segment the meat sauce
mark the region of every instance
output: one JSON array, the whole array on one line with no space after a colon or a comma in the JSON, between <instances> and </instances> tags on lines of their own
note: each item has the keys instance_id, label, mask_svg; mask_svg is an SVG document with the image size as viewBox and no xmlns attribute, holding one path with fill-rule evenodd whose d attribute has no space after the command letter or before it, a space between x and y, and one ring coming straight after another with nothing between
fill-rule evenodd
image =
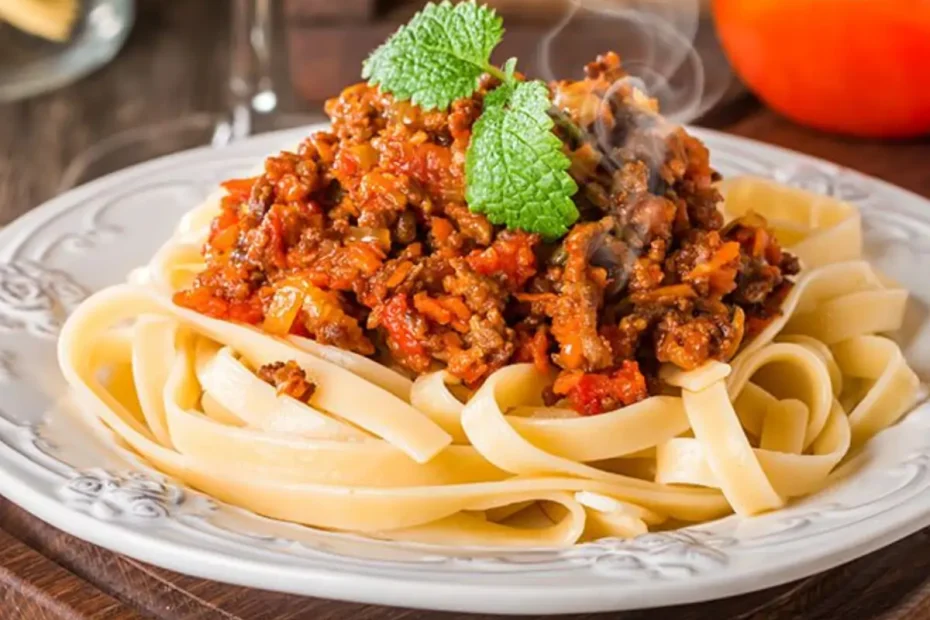
<instances>
[{"instance_id":1,"label":"meat sauce","mask_svg":"<svg viewBox=\"0 0 930 620\"><path fill-rule=\"evenodd\" d=\"M507 363L525 362L559 374L548 396L588 415L635 403L659 389L656 373L661 362L692 370L710 359L727 360L777 314L799 264L781 249L762 218L753 214L724 227L707 150L701 142L660 118L653 102L624 84L619 58L610 52L587 66L585 79L551 83L557 132L572 162L571 173L581 189L575 198L581 217L562 240L546 244L538 235L498 227L466 207L464 162L472 125L481 111L483 95L496 84L489 77L473 97L455 102L449 110L427 112L364 84L353 85L325 104L332 129L311 135L294 151L268 157L261 176L225 182L226 193L204 249L207 266L190 289L177 293L175 302L212 317L254 324L275 335L297 334L365 355L385 356L417 375L442 366L473 387Z\"/></svg>"},{"instance_id":2,"label":"meat sauce","mask_svg":"<svg viewBox=\"0 0 930 620\"><path fill-rule=\"evenodd\" d=\"M259 367L256 373L258 377L275 388L278 395L287 395L297 400L305 403L309 401L316 389L316 385L307 379L306 373L293 359L286 362L276 362Z\"/></svg>"}]
</instances>

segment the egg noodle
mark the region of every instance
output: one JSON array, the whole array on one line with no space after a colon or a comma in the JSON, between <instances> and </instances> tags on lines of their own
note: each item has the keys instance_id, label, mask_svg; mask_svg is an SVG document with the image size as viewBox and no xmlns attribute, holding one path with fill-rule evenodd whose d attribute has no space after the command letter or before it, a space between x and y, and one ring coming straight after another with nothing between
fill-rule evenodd
<instances>
[{"instance_id":1,"label":"egg noodle","mask_svg":"<svg viewBox=\"0 0 930 620\"><path fill-rule=\"evenodd\" d=\"M551 379L527 364L505 365L470 395L442 370L412 380L366 357L297 337L277 338L250 326L212 319L172 304L172 293L190 284L204 265L200 252L211 220L219 211L218 197L187 215L170 241L126 283L90 296L67 321L58 346L61 367L83 409L102 421L124 443L159 470L218 499L273 518L386 539L483 546L563 546L603 536L632 537L652 529L714 519L729 513L751 515L783 507L792 498L819 490L845 454L900 418L914 403L919 383L896 343L879 334L901 327L908 293L862 261L859 213L849 204L756 179L737 178L722 185L727 220L754 211L766 217L781 242L801 260L803 268L778 317L744 347L730 363L711 362L691 372L662 368L669 392L601 415L581 416L572 410L543 406L541 394ZM308 405L282 394L256 376L256 367L285 360L295 360L317 387Z\"/></svg>"}]
</instances>

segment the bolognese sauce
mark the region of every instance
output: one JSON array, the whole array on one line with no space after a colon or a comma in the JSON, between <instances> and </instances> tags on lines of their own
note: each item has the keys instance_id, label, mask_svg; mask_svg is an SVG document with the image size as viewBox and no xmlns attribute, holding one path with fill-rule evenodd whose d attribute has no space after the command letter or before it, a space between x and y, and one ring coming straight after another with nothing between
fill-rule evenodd
<instances>
[{"instance_id":1,"label":"bolognese sauce","mask_svg":"<svg viewBox=\"0 0 930 620\"><path fill-rule=\"evenodd\" d=\"M581 216L562 240L548 242L534 234L493 225L482 215L469 210L465 197L464 155L485 93L497 83L487 76L476 93L443 111L425 111L366 84L353 85L325 104L332 128L309 135L296 150L268 158L261 176L230 181L203 251L207 265L192 287L175 295L176 303L213 317L253 324L277 335L296 334L365 355L383 355L415 374L443 367L473 387L508 363L527 362L558 375L549 395L588 416L637 402L658 390L657 369L661 362L692 370L708 360L729 360L744 340L776 316L798 267L797 259L782 250L761 216L750 215L724 226L707 149L686 131L661 119L653 103L627 83L617 55L608 53L586 67L584 80L550 83L557 132L572 163L570 172L580 189L574 200ZM275 383L286 368L267 372Z\"/></svg>"}]
</instances>

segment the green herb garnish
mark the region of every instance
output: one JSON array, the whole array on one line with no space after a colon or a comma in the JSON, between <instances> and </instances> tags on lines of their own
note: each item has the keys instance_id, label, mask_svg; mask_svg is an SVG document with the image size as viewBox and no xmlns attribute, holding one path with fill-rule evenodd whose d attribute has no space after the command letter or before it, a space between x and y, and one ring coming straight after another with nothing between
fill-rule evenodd
<instances>
[{"instance_id":1,"label":"green herb garnish","mask_svg":"<svg viewBox=\"0 0 930 620\"><path fill-rule=\"evenodd\" d=\"M570 162L562 150L562 143L552 132L553 122L546 112L551 107L546 86L538 80L505 84L486 96L484 112L475 124L466 157L466 198L472 211L485 214L491 222L538 233L549 239L560 237L577 218L579 213L570 197L577 191L577 186L567 172Z\"/></svg>"},{"instance_id":2,"label":"green herb garnish","mask_svg":"<svg viewBox=\"0 0 930 620\"><path fill-rule=\"evenodd\" d=\"M377 49L364 63L362 76L402 100L409 100L425 109L446 108L455 100L473 95L482 74L491 73L503 79L503 74L490 64L491 52L501 40L503 33L502 19L492 10L471 2L463 2L454 6L447 2L437 5L430 3Z\"/></svg>"},{"instance_id":3,"label":"green herb garnish","mask_svg":"<svg viewBox=\"0 0 930 620\"><path fill-rule=\"evenodd\" d=\"M471 0L454 5L447 1L437 5L430 3L366 59L362 76L400 100L409 100L426 109L444 109L457 99L471 96L477 89L481 75L487 73L499 78L503 84L485 96L484 111L474 125L466 159L466 198L472 211L485 214L491 222L540 234L549 240L564 235L579 215L571 198L578 190L568 171L571 163L562 150L562 143L552 132L553 123L548 113L551 103L546 85L539 81L519 81L514 76L516 59L509 59L502 69L490 64L490 55L503 36L502 19L492 10Z\"/></svg>"}]
</instances>

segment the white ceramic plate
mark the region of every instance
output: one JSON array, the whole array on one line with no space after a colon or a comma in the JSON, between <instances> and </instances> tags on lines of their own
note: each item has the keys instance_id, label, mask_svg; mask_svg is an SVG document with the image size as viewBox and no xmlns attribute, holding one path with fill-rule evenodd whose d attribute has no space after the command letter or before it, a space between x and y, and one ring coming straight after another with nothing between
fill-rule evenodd
<instances>
[{"instance_id":1,"label":"white ceramic plate","mask_svg":"<svg viewBox=\"0 0 930 620\"><path fill-rule=\"evenodd\" d=\"M55 360L56 335L65 315L91 291L123 280L132 267L143 264L168 235L183 212L198 203L223 179L248 173L268 153L296 143L307 130L264 135L221 150L202 149L175 155L116 173L60 196L0 232L0 493L51 524L81 538L147 562L192 575L249 586L353 601L461 611L542 614L630 609L693 602L743 593L800 578L878 549L930 524L930 406L922 407L872 441L865 451L841 470L840 480L826 491L775 513L749 519L730 518L674 532L646 535L632 541L608 539L568 549L494 553L372 541L273 521L218 503L161 477L117 445L107 430L87 424L71 406ZM922 378L930 377L930 277L930 201L879 181L795 153L708 131L695 131L711 148L714 164L726 175L749 172L853 201L863 212L869 259L914 292L902 338L908 358Z\"/></svg>"}]
</instances>

